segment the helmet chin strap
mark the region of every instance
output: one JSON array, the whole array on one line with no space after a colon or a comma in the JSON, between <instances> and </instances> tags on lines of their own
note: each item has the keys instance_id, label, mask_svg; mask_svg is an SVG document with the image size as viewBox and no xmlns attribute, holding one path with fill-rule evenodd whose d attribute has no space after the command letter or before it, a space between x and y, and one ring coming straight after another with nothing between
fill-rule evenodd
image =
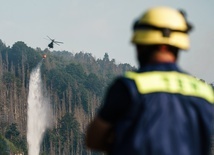
<instances>
[{"instance_id":1,"label":"helmet chin strap","mask_svg":"<svg viewBox=\"0 0 214 155\"><path fill-rule=\"evenodd\" d=\"M187 32L188 32L192 31L193 27L193 25L188 22L186 16L186 12L185 11L180 9L179 12L181 13L185 20L187 27Z\"/></svg>"}]
</instances>

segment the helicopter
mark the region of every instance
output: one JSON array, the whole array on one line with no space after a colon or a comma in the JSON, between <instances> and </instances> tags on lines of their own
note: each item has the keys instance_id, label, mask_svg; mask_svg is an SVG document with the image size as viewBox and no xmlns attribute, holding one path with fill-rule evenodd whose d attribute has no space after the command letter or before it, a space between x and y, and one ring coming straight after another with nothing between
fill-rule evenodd
<instances>
[{"instance_id":1,"label":"helicopter","mask_svg":"<svg viewBox=\"0 0 214 155\"><path fill-rule=\"evenodd\" d=\"M47 35L48 39L52 40L50 41L52 42L48 44L49 49L50 48L53 48L54 46L54 44L60 45L60 43L63 44L63 42L55 41L55 39L53 39L48 36Z\"/></svg>"}]
</instances>

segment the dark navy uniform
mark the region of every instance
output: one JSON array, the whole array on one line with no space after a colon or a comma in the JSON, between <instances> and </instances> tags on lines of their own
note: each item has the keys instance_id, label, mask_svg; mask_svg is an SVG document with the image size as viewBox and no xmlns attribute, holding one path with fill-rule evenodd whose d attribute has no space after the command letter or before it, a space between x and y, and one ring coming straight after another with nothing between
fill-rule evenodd
<instances>
[{"instance_id":1,"label":"dark navy uniform","mask_svg":"<svg viewBox=\"0 0 214 155\"><path fill-rule=\"evenodd\" d=\"M137 72L127 72L124 77L121 77L116 80L109 89L103 106L99 112L99 117L113 125L115 132L115 139L112 148L111 155L207 155L210 149L211 143L212 126L214 109L213 104L214 100L213 91L211 86L183 72L173 63L169 63L165 64L156 64L144 66Z\"/></svg>"}]
</instances>

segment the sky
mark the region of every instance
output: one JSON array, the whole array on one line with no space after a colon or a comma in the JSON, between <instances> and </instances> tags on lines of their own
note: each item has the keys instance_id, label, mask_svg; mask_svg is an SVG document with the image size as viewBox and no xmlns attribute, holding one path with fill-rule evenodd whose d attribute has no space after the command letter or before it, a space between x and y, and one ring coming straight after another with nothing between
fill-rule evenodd
<instances>
[{"instance_id":1,"label":"sky","mask_svg":"<svg viewBox=\"0 0 214 155\"><path fill-rule=\"evenodd\" d=\"M63 50L71 52L75 54L81 51L86 53L90 53L96 58L103 58L104 54L108 53L110 59L115 59L117 64L122 63L128 63L134 66L138 67L134 47L130 42L132 35L132 25L135 20L145 12L148 8L156 6L169 6L178 9L182 9L186 11L188 21L194 25L194 29L190 35L191 46L190 50L181 52L178 63L182 69L199 78L204 80L209 83L214 82L214 60L213 62L214 52L212 47L214 40L214 20L212 16L214 15L214 1L208 0L123 0L17 0L1 0L0 11L0 39L8 46L12 46L15 42L22 41L26 43L28 47L45 49L50 41L47 40L47 36L64 43L59 46L55 45L54 50Z\"/></svg>"}]
</instances>

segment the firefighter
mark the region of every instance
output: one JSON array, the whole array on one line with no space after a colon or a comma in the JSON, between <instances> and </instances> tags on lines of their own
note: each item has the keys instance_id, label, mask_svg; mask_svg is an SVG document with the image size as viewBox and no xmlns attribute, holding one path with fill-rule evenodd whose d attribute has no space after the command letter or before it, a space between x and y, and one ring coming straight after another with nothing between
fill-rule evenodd
<instances>
[{"instance_id":1,"label":"firefighter","mask_svg":"<svg viewBox=\"0 0 214 155\"><path fill-rule=\"evenodd\" d=\"M111 155L208 155L210 151L214 106L213 108L214 99L213 90L211 86L199 80L182 70L177 64L178 57L180 50L189 50L189 33L192 29L192 25L187 20L185 12L169 7L153 7L146 11L134 24L132 42L136 48L138 61L140 66L138 70L126 72L124 76L116 78L108 89L103 105L94 119L89 125L86 135L86 143L89 149L107 152Z\"/></svg>"}]
</instances>

